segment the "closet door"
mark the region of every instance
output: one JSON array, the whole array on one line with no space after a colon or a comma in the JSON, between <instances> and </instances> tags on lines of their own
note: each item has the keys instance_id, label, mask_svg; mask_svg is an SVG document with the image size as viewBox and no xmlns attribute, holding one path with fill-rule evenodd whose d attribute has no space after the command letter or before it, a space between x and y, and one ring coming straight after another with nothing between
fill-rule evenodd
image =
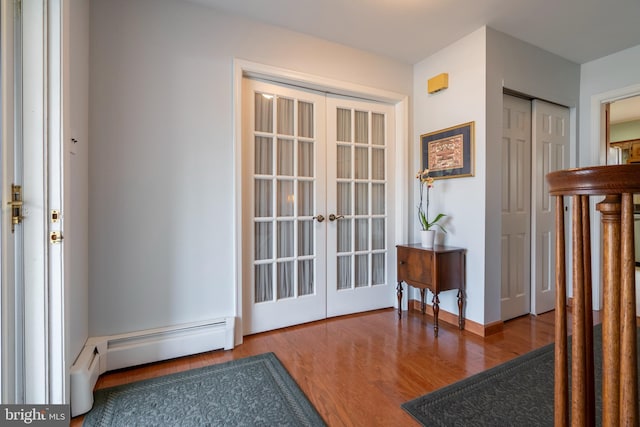
<instances>
[{"instance_id":1,"label":"closet door","mask_svg":"<svg viewBox=\"0 0 640 427\"><path fill-rule=\"evenodd\" d=\"M570 113L568 108L538 100L532 100L533 113L532 126L534 149L532 171L533 169L532 192L535 204L532 213L532 232L535 248L532 252L532 281L534 288L532 295L532 313L538 314L553 310L555 306L555 220L554 199L549 195L546 174L569 167L569 129ZM569 217L570 210L566 209L565 214L565 224L570 224Z\"/></svg>"},{"instance_id":2,"label":"closet door","mask_svg":"<svg viewBox=\"0 0 640 427\"><path fill-rule=\"evenodd\" d=\"M531 101L507 95L503 95L503 110L502 169L503 174L502 185L502 230L501 245L502 251L501 307L502 321L530 313L531 277L531 156L532 148L531 125Z\"/></svg>"},{"instance_id":3,"label":"closet door","mask_svg":"<svg viewBox=\"0 0 640 427\"><path fill-rule=\"evenodd\" d=\"M505 95L504 100L502 161L503 165L502 200L502 278L501 299L502 321L528 313L540 314L554 309L555 303L555 220L553 199L549 196L546 175L550 172L568 167L569 137L569 109L536 99L529 101Z\"/></svg>"}]
</instances>

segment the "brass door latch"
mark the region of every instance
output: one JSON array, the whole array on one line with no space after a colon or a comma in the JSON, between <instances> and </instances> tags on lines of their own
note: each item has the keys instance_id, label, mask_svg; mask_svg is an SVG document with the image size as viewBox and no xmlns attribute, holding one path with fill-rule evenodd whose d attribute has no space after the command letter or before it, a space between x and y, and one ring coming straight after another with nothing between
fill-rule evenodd
<instances>
[{"instance_id":1,"label":"brass door latch","mask_svg":"<svg viewBox=\"0 0 640 427\"><path fill-rule=\"evenodd\" d=\"M61 232L57 231L54 231L50 232L50 243L56 244L54 243L60 243L63 239Z\"/></svg>"},{"instance_id":2,"label":"brass door latch","mask_svg":"<svg viewBox=\"0 0 640 427\"><path fill-rule=\"evenodd\" d=\"M15 229L15 225L20 224L23 218L22 213L22 208L23 204L22 197L22 189L20 185L12 184L11 191L11 199L8 203L9 206L11 206L11 217L12 219L11 228L12 234Z\"/></svg>"},{"instance_id":3,"label":"brass door latch","mask_svg":"<svg viewBox=\"0 0 640 427\"><path fill-rule=\"evenodd\" d=\"M63 237L61 231L51 231L49 234L49 239L51 244L61 243ZM60 211L56 209L52 209L50 212L50 221L52 224L60 222L61 215Z\"/></svg>"}]
</instances>

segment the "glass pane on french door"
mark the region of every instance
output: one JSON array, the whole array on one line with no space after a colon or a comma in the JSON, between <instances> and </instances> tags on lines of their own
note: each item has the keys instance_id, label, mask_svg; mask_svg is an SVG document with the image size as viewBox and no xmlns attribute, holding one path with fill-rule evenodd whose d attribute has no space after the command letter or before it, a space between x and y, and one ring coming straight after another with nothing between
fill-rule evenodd
<instances>
[{"instance_id":1,"label":"glass pane on french door","mask_svg":"<svg viewBox=\"0 0 640 427\"><path fill-rule=\"evenodd\" d=\"M319 215L326 216L325 201L325 110L325 97L321 94L244 78L243 85L243 170L243 179L248 180L243 191L243 293L243 322L245 335L320 319L326 317L326 224L318 220Z\"/></svg>"},{"instance_id":2,"label":"glass pane on french door","mask_svg":"<svg viewBox=\"0 0 640 427\"><path fill-rule=\"evenodd\" d=\"M394 252L393 221L394 150L394 112L392 106L338 97L329 97L327 102L328 140L327 169L327 208L329 213L334 213L336 219L328 225L327 262L327 310L329 316L393 306L395 280L392 273Z\"/></svg>"}]
</instances>

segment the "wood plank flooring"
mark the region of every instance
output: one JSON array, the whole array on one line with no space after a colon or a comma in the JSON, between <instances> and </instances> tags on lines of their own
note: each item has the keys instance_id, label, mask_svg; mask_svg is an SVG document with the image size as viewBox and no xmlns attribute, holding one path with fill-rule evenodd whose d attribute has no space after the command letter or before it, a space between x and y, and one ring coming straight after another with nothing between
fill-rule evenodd
<instances>
[{"instance_id":1,"label":"wood plank flooring","mask_svg":"<svg viewBox=\"0 0 640 427\"><path fill-rule=\"evenodd\" d=\"M244 343L229 351L217 351L106 373L99 378L96 389L113 386L267 352L274 352L319 412L329 426L409 426L418 424L400 407L402 403L487 369L552 342L554 335L554 312L537 316L525 316L506 322L502 332L483 338L440 321L439 338L434 338L432 318L417 311L404 312L401 320L393 308L335 318L245 337ZM72 418L71 426L81 426L83 416ZM599 323L599 313L594 311L594 322Z\"/></svg>"}]
</instances>

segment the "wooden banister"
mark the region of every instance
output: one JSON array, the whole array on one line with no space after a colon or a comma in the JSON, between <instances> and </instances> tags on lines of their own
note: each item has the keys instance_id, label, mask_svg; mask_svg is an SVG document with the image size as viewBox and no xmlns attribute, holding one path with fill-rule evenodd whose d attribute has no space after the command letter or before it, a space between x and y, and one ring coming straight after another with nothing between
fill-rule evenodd
<instances>
[{"instance_id":1,"label":"wooden banister","mask_svg":"<svg viewBox=\"0 0 640 427\"><path fill-rule=\"evenodd\" d=\"M636 323L633 194L640 193L640 164L612 165L555 171L546 175L550 195L556 196L556 332L555 369L555 426L590 426L595 425L595 406L592 323L591 256L589 196L606 196L596 207L602 218L603 313L602 336L603 355L602 426L638 426L638 393ZM564 200L565 195L572 199L572 240L571 244L573 296L571 374L571 409L568 400L568 356L567 335Z\"/></svg>"}]
</instances>

